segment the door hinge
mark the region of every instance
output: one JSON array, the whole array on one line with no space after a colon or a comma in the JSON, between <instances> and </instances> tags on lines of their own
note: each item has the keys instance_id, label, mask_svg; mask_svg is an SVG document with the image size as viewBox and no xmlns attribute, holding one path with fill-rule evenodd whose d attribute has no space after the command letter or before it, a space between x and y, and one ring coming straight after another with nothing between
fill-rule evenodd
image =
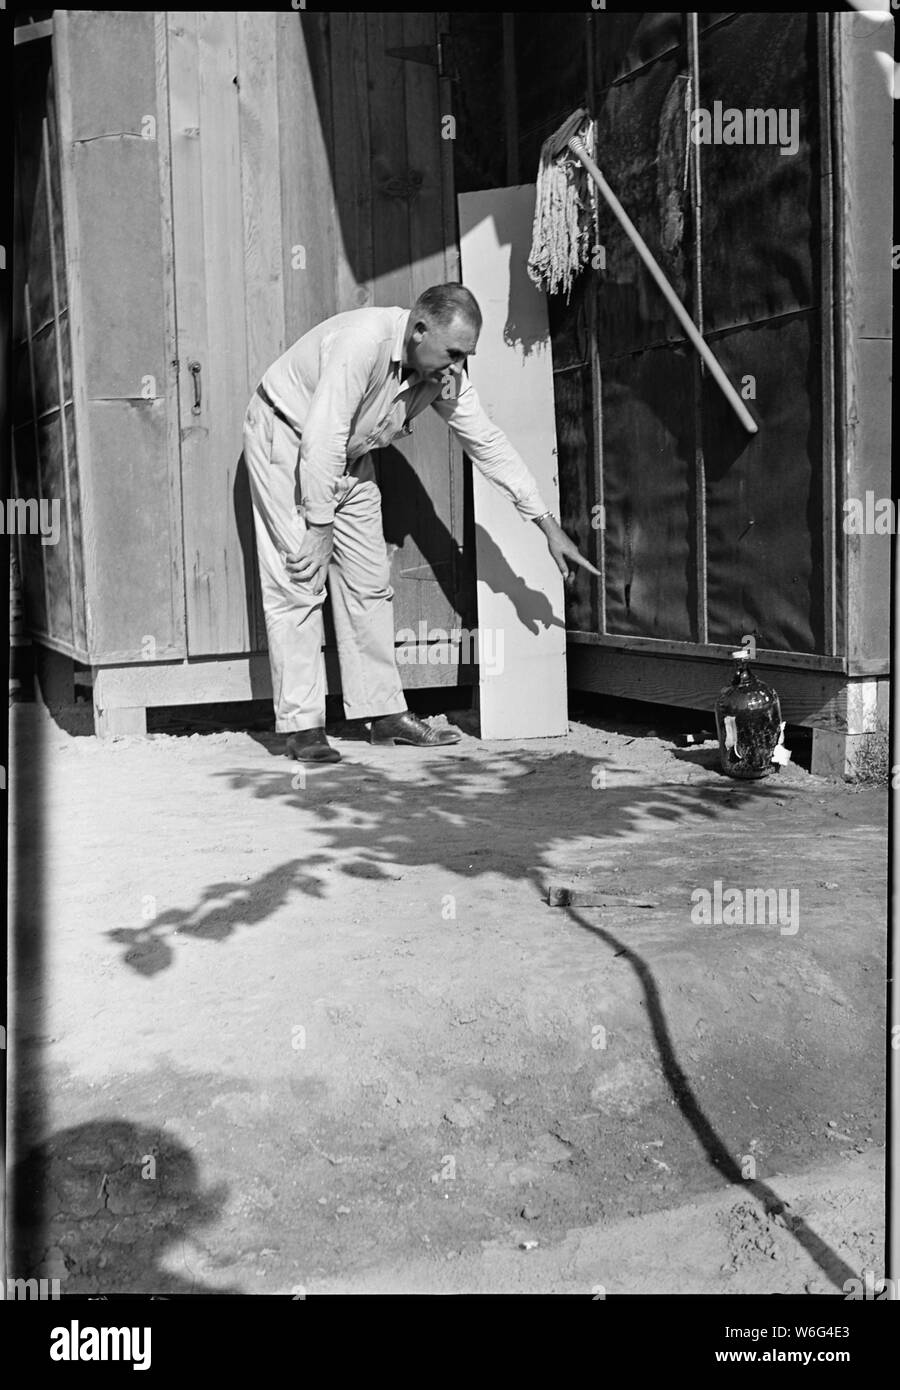
<instances>
[{"instance_id":1,"label":"door hinge","mask_svg":"<svg viewBox=\"0 0 900 1390\"><path fill-rule=\"evenodd\" d=\"M446 65L450 57L450 34L441 34L435 44L425 44L385 49L386 55L405 61L416 62L435 67L439 78L447 77Z\"/></svg>"}]
</instances>

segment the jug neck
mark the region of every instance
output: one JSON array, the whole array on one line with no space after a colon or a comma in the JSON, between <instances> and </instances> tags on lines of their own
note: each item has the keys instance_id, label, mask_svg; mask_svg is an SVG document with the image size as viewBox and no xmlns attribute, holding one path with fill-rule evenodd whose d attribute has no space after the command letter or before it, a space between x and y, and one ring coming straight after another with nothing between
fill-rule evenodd
<instances>
[{"instance_id":1,"label":"jug neck","mask_svg":"<svg viewBox=\"0 0 900 1390\"><path fill-rule=\"evenodd\" d=\"M731 652L736 664L731 684L736 687L748 687L756 684L756 678L750 667L750 655L746 647Z\"/></svg>"}]
</instances>

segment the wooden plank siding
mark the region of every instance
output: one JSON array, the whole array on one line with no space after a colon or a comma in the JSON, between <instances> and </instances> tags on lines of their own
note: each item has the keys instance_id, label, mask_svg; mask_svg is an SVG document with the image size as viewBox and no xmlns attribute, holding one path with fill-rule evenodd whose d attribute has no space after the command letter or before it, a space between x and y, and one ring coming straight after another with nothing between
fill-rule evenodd
<instances>
[{"instance_id":1,"label":"wooden plank siding","mask_svg":"<svg viewBox=\"0 0 900 1390\"><path fill-rule=\"evenodd\" d=\"M17 167L22 277L16 291L15 462L25 494L51 488L63 508L63 533L51 556L34 535L21 538L30 625L43 643L92 666L187 661L265 651L266 642L248 481L240 450L246 403L267 366L310 327L344 308L410 303L425 285L457 276L451 148L441 138L441 115L450 94L436 67L389 55L389 48L437 46L440 16L402 13L307 15L296 12L56 12L51 40L23 46L19 70L28 74L43 63L43 81L23 104ZM426 418L414 442L379 457L399 626L459 626L471 578L460 560L465 482L462 458L442 423ZM61 89L59 130L52 109L52 80Z\"/></svg>"},{"instance_id":2,"label":"wooden plank siding","mask_svg":"<svg viewBox=\"0 0 900 1390\"><path fill-rule=\"evenodd\" d=\"M152 14L58 11L54 20L53 51L59 99L60 164L67 258L75 431L80 479L79 507L83 540L86 648L72 651L82 660L136 660L185 654L180 521L171 490L166 430L168 408L163 257L157 143L157 82Z\"/></svg>"},{"instance_id":3,"label":"wooden plank siding","mask_svg":"<svg viewBox=\"0 0 900 1390\"><path fill-rule=\"evenodd\" d=\"M248 373L246 255L242 183L237 24L234 12L172 13L173 39L180 57L170 76L173 111L173 199L181 436L181 460L188 653L191 657L249 649L251 613L235 508L235 485L241 450L241 426L250 390ZM182 299L181 288L186 274L189 305Z\"/></svg>"},{"instance_id":4,"label":"wooden plank siding","mask_svg":"<svg viewBox=\"0 0 900 1390\"><path fill-rule=\"evenodd\" d=\"M332 121L330 79L330 25L327 15L309 14L301 25L295 12L288 11L276 17L276 49L278 57L276 77L277 117L281 134L279 149L285 344L292 343L319 322L337 312L336 268L341 252L341 234L330 167L332 160Z\"/></svg>"},{"instance_id":5,"label":"wooden plank siding","mask_svg":"<svg viewBox=\"0 0 900 1390\"><path fill-rule=\"evenodd\" d=\"M28 626L34 636L68 654L85 647L85 609L78 470L72 409L72 382L66 254L60 181L59 144L54 78L49 40L17 53L15 145L15 280L13 288L13 475L16 496L48 505L51 521L59 523L58 541L43 545L38 535L20 535L17 545L24 586Z\"/></svg>"}]
</instances>

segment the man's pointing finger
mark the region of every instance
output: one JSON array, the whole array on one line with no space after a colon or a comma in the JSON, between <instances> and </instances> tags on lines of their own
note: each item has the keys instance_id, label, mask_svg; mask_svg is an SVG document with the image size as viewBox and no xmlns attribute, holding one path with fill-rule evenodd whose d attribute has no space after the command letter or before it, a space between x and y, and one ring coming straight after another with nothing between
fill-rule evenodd
<instances>
[{"instance_id":1,"label":"man's pointing finger","mask_svg":"<svg viewBox=\"0 0 900 1390\"><path fill-rule=\"evenodd\" d=\"M584 557L577 551L568 557L571 560L585 568L598 577L602 577L601 571L597 569Z\"/></svg>"}]
</instances>

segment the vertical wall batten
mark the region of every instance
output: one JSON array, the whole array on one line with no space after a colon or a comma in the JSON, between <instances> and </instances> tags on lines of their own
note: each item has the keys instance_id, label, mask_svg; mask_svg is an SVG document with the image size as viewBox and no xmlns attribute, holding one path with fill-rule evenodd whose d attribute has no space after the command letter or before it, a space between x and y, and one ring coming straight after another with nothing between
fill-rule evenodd
<instances>
[{"instance_id":1,"label":"vertical wall batten","mask_svg":"<svg viewBox=\"0 0 900 1390\"><path fill-rule=\"evenodd\" d=\"M25 297L25 323L26 327L32 423L34 440L36 492L39 506L43 496L40 462L41 457L38 424L37 393L34 357L30 289L27 280L24 291ZM50 609L47 570L44 553L45 547L37 546L41 559L41 586L44 608L43 620L47 635L53 637Z\"/></svg>"},{"instance_id":2,"label":"vertical wall batten","mask_svg":"<svg viewBox=\"0 0 900 1390\"><path fill-rule=\"evenodd\" d=\"M66 554L70 608L70 637L74 641L76 617L76 596L73 518L70 483L71 464L65 406L66 397L62 356L61 325L57 275L57 263L52 194L52 180L47 119L45 116L42 126L42 147L45 176L45 188L51 273L51 291L54 321L54 334L62 455L66 522Z\"/></svg>"},{"instance_id":3,"label":"vertical wall batten","mask_svg":"<svg viewBox=\"0 0 900 1390\"><path fill-rule=\"evenodd\" d=\"M198 92L197 19L195 12L166 12L166 37L171 159L173 276L176 331L177 447L174 461L180 480L186 639L189 645L193 638L190 591L190 559L186 540L189 530L194 456L197 446L197 426L191 411L189 363L206 359L207 332L203 248L203 205L200 193L200 118Z\"/></svg>"},{"instance_id":4,"label":"vertical wall batten","mask_svg":"<svg viewBox=\"0 0 900 1390\"><path fill-rule=\"evenodd\" d=\"M246 397L254 389L269 365L286 349L281 191L280 130L278 112L276 17L273 13L240 13L237 17L238 97L243 225L245 314L247 353ZM249 509L239 517L245 561L244 575L248 588L249 647L255 650L264 646L264 619L256 553L253 519Z\"/></svg>"},{"instance_id":5,"label":"vertical wall batten","mask_svg":"<svg viewBox=\"0 0 900 1390\"><path fill-rule=\"evenodd\" d=\"M245 325L245 286L237 77L236 16L233 12L198 12L200 169L203 215L203 263L207 332L202 368L202 441L203 468L192 482L185 546L188 581L188 643L190 655L246 651L249 634L248 604L234 518L234 481L241 449L242 423L249 395ZM182 367L183 393L193 394L193 385Z\"/></svg>"},{"instance_id":6,"label":"vertical wall batten","mask_svg":"<svg viewBox=\"0 0 900 1390\"><path fill-rule=\"evenodd\" d=\"M839 652L836 508L843 493L843 480L837 477L837 437L839 426L836 407L835 276L836 219L833 144L835 138L834 111L835 96L831 78L833 61L834 23L831 15L821 12L816 19L819 108L819 144L821 171L821 233L819 257L823 432L822 437L822 561L824 652L829 655Z\"/></svg>"},{"instance_id":7,"label":"vertical wall batten","mask_svg":"<svg viewBox=\"0 0 900 1390\"><path fill-rule=\"evenodd\" d=\"M441 195L441 235L444 259L444 279L448 282L458 282L460 278L459 238L454 180L453 153L456 141L444 138L444 123L446 118L454 118L452 84L445 65L439 70L437 86L438 115L440 138L438 142ZM462 539L464 531L465 478L461 451L452 439L450 445L451 470L450 475L449 524L453 536ZM442 44L449 42L450 16L448 12L436 12L435 17L437 41ZM455 587L458 594L465 581L461 574L455 574Z\"/></svg>"},{"instance_id":8,"label":"vertical wall batten","mask_svg":"<svg viewBox=\"0 0 900 1390\"><path fill-rule=\"evenodd\" d=\"M849 384L853 377L849 367L848 355L852 348L852 338L845 319L845 307L848 290L847 275L847 230L844 200L844 178L835 184L833 202L833 250L832 261L835 297L831 318L835 347L834 397L834 428L836 459L836 486L840 500L847 495L849 459L852 438L849 421L851 397ZM843 63L844 29L835 15L831 24L830 76L832 117L831 128L835 158L842 166L846 156ZM834 551L836 571L842 591L848 583L850 542L846 532L836 526ZM842 603L836 605L835 621L840 651L845 651L848 639L847 615Z\"/></svg>"},{"instance_id":9,"label":"vertical wall batten","mask_svg":"<svg viewBox=\"0 0 900 1390\"><path fill-rule=\"evenodd\" d=\"M603 509L599 512L603 525L592 528L595 539L595 549L591 559L602 576L598 579L590 577L591 586L596 595L597 613L596 623L598 634L607 634L606 599L606 552L605 499L603 457L603 434L602 371L597 344L596 327L596 289L592 287L588 300L588 329L590 336L590 373L589 377L591 393L592 435L591 461L593 474L595 503Z\"/></svg>"},{"instance_id":10,"label":"vertical wall batten","mask_svg":"<svg viewBox=\"0 0 900 1390\"><path fill-rule=\"evenodd\" d=\"M173 211L172 137L169 74L168 17L166 12L154 12L154 54L161 231L164 310L167 483L168 503L172 529L178 541L171 547L172 582L172 630L180 646L185 644L186 585L183 558L184 515L181 482L181 425L179 392L178 329L176 293Z\"/></svg>"},{"instance_id":11,"label":"vertical wall batten","mask_svg":"<svg viewBox=\"0 0 900 1390\"><path fill-rule=\"evenodd\" d=\"M453 152L455 141L443 137L443 124L446 117L453 117L452 83L445 69L438 77L438 92L440 107L441 136L439 145L443 208L443 241L448 281L459 281L460 275L459 236L454 180ZM449 40L450 18L449 12L439 12L435 14L438 42L445 42Z\"/></svg>"},{"instance_id":12,"label":"vertical wall batten","mask_svg":"<svg viewBox=\"0 0 900 1390\"><path fill-rule=\"evenodd\" d=\"M708 642L706 470L702 430L694 428L694 484L695 514L694 537L695 552L697 640L702 643ZM701 146L692 141L689 154L692 215L694 241L692 262L694 303L693 317L700 334L704 334L702 273L703 259L703 216ZM688 66L692 109L701 108L698 12L690 12L686 17L688 36ZM702 401L702 385L706 369L698 354L693 353L694 370L695 422L699 421Z\"/></svg>"},{"instance_id":13,"label":"vertical wall batten","mask_svg":"<svg viewBox=\"0 0 900 1390\"><path fill-rule=\"evenodd\" d=\"M597 300L601 282L591 263L583 273L591 279L587 295L587 323L589 358L589 386L591 393L591 411L592 433L589 451L593 485L593 503L600 507L601 526L592 526L593 551L590 558L600 573L600 578L589 577L592 610L596 604L595 628L598 634L607 634L606 601L606 542L603 446L602 373L597 336ZM596 82L594 16L588 13L585 20L586 84L586 100L588 115L595 116ZM599 245L599 198L593 228L595 240ZM561 468L558 472L560 493L564 487Z\"/></svg>"}]
</instances>

